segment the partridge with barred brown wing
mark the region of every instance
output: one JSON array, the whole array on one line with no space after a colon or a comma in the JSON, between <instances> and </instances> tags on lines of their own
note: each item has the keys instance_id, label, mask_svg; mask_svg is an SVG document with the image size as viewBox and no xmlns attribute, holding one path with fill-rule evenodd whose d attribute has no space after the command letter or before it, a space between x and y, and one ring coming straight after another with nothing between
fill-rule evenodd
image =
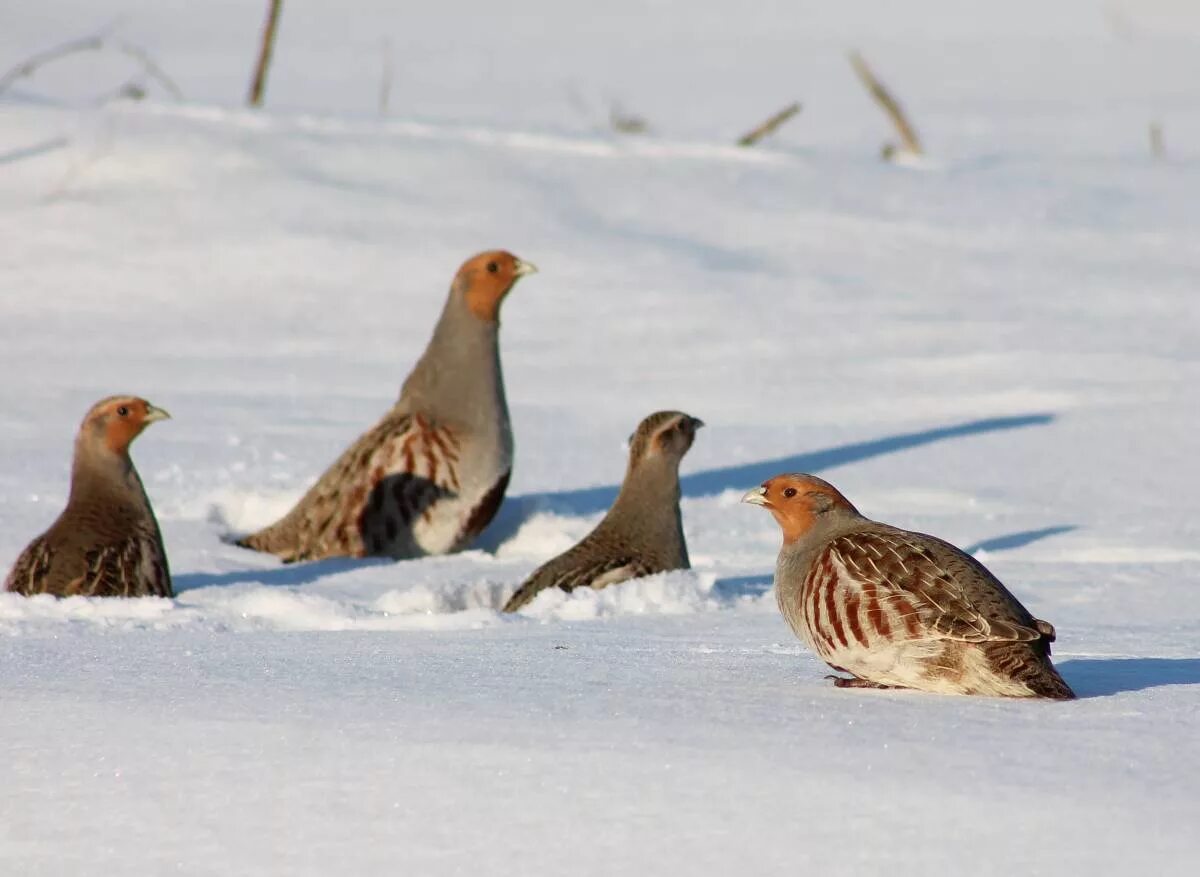
<instances>
[{"instance_id":1,"label":"partridge with barred brown wing","mask_svg":"<svg viewBox=\"0 0 1200 877\"><path fill-rule=\"evenodd\" d=\"M458 271L428 347L404 383L397 405L341 455L289 513L273 525L238 540L240 546L275 554L287 563L336 556L388 556L399 559L453 552L466 546L491 520L503 499L512 466L513 442L499 358L498 330L500 304L516 282L537 268L502 250L471 257Z\"/></svg>"},{"instance_id":2,"label":"partridge with barred brown wing","mask_svg":"<svg viewBox=\"0 0 1200 877\"><path fill-rule=\"evenodd\" d=\"M702 421L678 411L662 411L643 419L630 441L629 461L624 481L612 507L596 528L577 545L538 568L520 587L504 606L504 612L513 612L530 602L541 591L555 587L568 592L578 587L601 588L631 579L669 570L690 568L679 508L680 489L678 471L680 461L691 446Z\"/></svg>"},{"instance_id":3,"label":"partridge with barred brown wing","mask_svg":"<svg viewBox=\"0 0 1200 877\"><path fill-rule=\"evenodd\" d=\"M767 508L781 525L784 542L777 561L775 583L778 606L792 629L824 661L854 678L834 678L839 687L909 688L941 693L1070 699L1075 695L1050 662L1050 644L1056 638L1051 624L1034 618L980 562L941 539L868 520L829 483L808 474L787 474L774 477L746 494L743 501Z\"/></svg>"},{"instance_id":4,"label":"partridge with barred brown wing","mask_svg":"<svg viewBox=\"0 0 1200 877\"><path fill-rule=\"evenodd\" d=\"M6 581L5 590L27 595L140 597L147 596L172 597L169 568L157 521L128 451L129 445L149 424L169 417L168 413L135 396L113 396L94 404L85 417L76 438L70 492L66 508L52 526L23 550Z\"/></svg>"}]
</instances>

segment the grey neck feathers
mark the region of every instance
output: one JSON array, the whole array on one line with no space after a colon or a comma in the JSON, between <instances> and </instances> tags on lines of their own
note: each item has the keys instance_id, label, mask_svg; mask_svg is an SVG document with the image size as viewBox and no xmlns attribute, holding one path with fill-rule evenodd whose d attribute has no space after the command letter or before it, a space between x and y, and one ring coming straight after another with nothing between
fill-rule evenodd
<instances>
[{"instance_id":1,"label":"grey neck feathers","mask_svg":"<svg viewBox=\"0 0 1200 877\"><path fill-rule=\"evenodd\" d=\"M498 343L498 323L481 320L470 311L460 291L453 287L427 348L402 387L399 404L410 410L426 412L478 425L496 422L498 412L506 419L507 409L504 394Z\"/></svg>"},{"instance_id":2,"label":"grey neck feathers","mask_svg":"<svg viewBox=\"0 0 1200 877\"><path fill-rule=\"evenodd\" d=\"M68 507L101 499L107 503L113 503L149 512L150 507L141 480L128 455L114 453L102 445L77 439L74 459Z\"/></svg>"},{"instance_id":3,"label":"grey neck feathers","mask_svg":"<svg viewBox=\"0 0 1200 877\"><path fill-rule=\"evenodd\" d=\"M672 544L682 541L682 527L679 507L680 489L678 475L679 457L657 454L630 462L622 486L610 512L610 516L632 525L636 532L632 534L651 542L668 542Z\"/></svg>"}]
</instances>

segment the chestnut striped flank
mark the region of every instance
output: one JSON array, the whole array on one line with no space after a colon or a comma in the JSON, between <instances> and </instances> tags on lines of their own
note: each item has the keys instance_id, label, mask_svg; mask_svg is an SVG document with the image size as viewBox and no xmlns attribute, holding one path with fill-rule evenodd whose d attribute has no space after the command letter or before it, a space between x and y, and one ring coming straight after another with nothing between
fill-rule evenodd
<instances>
[{"instance_id":1,"label":"chestnut striped flank","mask_svg":"<svg viewBox=\"0 0 1200 877\"><path fill-rule=\"evenodd\" d=\"M355 521L361 546L359 553L365 555L415 556L424 553L414 530L420 524L427 526L435 524L438 504L445 500L457 498L461 485L458 469L460 440L450 428L436 424L420 413L406 418L405 429L385 442L370 455L371 475L368 501L355 507L347 506L344 511L347 518Z\"/></svg>"},{"instance_id":2,"label":"chestnut striped flank","mask_svg":"<svg viewBox=\"0 0 1200 877\"><path fill-rule=\"evenodd\" d=\"M863 602L869 627L873 634L886 639L891 635L891 627L887 616L879 602L879 590L876 585L869 583L862 583L861 588Z\"/></svg>"},{"instance_id":3,"label":"chestnut striped flank","mask_svg":"<svg viewBox=\"0 0 1200 877\"><path fill-rule=\"evenodd\" d=\"M286 561L310 560L334 555L412 557L430 553L418 531L445 530L446 551L460 547L488 523L500 504L507 481L480 486L484 491L473 496L463 494L461 460L463 439L454 430L424 415L391 413L365 434L337 460L290 514L273 526L240 540L244 546L275 553Z\"/></svg>"},{"instance_id":4,"label":"chestnut striped flank","mask_svg":"<svg viewBox=\"0 0 1200 877\"><path fill-rule=\"evenodd\" d=\"M495 516L503 500L511 475L511 470L505 472L497 482L471 511L457 537L459 542L465 544L471 541L483 531Z\"/></svg>"},{"instance_id":5,"label":"chestnut striped flank","mask_svg":"<svg viewBox=\"0 0 1200 877\"><path fill-rule=\"evenodd\" d=\"M1053 626L1031 619L1028 624L977 608L958 575L978 575L981 567L963 564L963 570L947 570L928 546L899 534L865 531L834 538L815 556L799 588L783 608L786 615L800 622L799 631L824 661L859 678L843 682L842 687L904 686L958 692L1068 697L1070 691L1048 662Z\"/></svg>"},{"instance_id":6,"label":"chestnut striped flank","mask_svg":"<svg viewBox=\"0 0 1200 877\"><path fill-rule=\"evenodd\" d=\"M801 590L802 616L808 640L822 658L830 662L839 650L839 641L845 646L844 633L840 639L836 634L837 598L836 594L838 579L832 556L827 551L814 565Z\"/></svg>"},{"instance_id":7,"label":"chestnut striped flank","mask_svg":"<svg viewBox=\"0 0 1200 877\"><path fill-rule=\"evenodd\" d=\"M917 639L922 636L921 618L913 600L904 593L906 575L910 580L915 570L905 557L884 551L885 546L860 536L852 540L848 536L833 541L814 563L801 591L802 616L808 637L822 658L834 663L847 651L857 651L885 644Z\"/></svg>"},{"instance_id":8,"label":"chestnut striped flank","mask_svg":"<svg viewBox=\"0 0 1200 877\"><path fill-rule=\"evenodd\" d=\"M860 617L861 605L861 597L852 593L845 600L845 613L850 632L856 643L862 646L868 645L863 629Z\"/></svg>"}]
</instances>

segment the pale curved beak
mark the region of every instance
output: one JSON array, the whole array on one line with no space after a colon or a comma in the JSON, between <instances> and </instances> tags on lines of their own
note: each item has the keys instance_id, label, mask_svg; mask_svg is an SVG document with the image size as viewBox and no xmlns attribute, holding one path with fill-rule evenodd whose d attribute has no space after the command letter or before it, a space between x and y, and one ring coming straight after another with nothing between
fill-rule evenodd
<instances>
[{"instance_id":1,"label":"pale curved beak","mask_svg":"<svg viewBox=\"0 0 1200 877\"><path fill-rule=\"evenodd\" d=\"M750 490L742 497L741 502L761 506L765 506L768 504L766 498L766 488L761 485Z\"/></svg>"},{"instance_id":2,"label":"pale curved beak","mask_svg":"<svg viewBox=\"0 0 1200 877\"><path fill-rule=\"evenodd\" d=\"M143 422L147 424L169 419L171 419L171 416L166 410L150 404L147 404L147 412Z\"/></svg>"},{"instance_id":3,"label":"pale curved beak","mask_svg":"<svg viewBox=\"0 0 1200 877\"><path fill-rule=\"evenodd\" d=\"M533 274L538 272L537 266L532 263L517 258L515 261L515 267L514 272L517 277Z\"/></svg>"}]
</instances>

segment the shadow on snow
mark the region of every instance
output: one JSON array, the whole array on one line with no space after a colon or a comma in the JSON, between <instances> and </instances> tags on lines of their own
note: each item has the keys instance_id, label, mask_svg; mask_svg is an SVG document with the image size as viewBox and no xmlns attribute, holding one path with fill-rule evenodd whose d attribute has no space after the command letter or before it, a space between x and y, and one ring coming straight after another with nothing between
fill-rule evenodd
<instances>
[{"instance_id":1,"label":"shadow on snow","mask_svg":"<svg viewBox=\"0 0 1200 877\"><path fill-rule=\"evenodd\" d=\"M388 558L332 558L311 562L288 564L276 567L235 570L221 573L192 573L172 576L172 583L176 592L211 586L239 584L258 584L266 586L290 587L308 584L325 577L368 567L391 565L396 562ZM259 555L267 559L271 555Z\"/></svg>"},{"instance_id":2,"label":"shadow on snow","mask_svg":"<svg viewBox=\"0 0 1200 877\"><path fill-rule=\"evenodd\" d=\"M1098 697L1167 686L1200 684L1200 658L1110 657L1069 658L1055 664L1080 698Z\"/></svg>"},{"instance_id":3,"label":"shadow on snow","mask_svg":"<svg viewBox=\"0 0 1200 877\"><path fill-rule=\"evenodd\" d=\"M771 589L774 579L773 573L762 575L736 576L717 579L714 583L713 590L714 595L723 600L731 601L744 597L756 598L761 596Z\"/></svg>"},{"instance_id":4,"label":"shadow on snow","mask_svg":"<svg viewBox=\"0 0 1200 877\"><path fill-rule=\"evenodd\" d=\"M786 457L689 474L680 478L682 494L690 497L712 495L730 489L746 489L784 471L815 472L945 440L1052 423L1054 414L1034 414L989 418L832 447ZM472 547L495 553L531 515L543 511L555 511L578 516L605 512L616 497L619 485L595 487L506 498L492 523ZM220 573L195 573L173 576L175 591L238 583L254 583L271 586L297 586L368 565L392 564L388 558L357 559L335 558L319 561ZM1012 534L980 542L968 549L995 551L1020 547L1038 539L1073 529L1070 525ZM716 582L717 591L727 597L762 595L771 585L771 575L726 578Z\"/></svg>"},{"instance_id":5,"label":"shadow on snow","mask_svg":"<svg viewBox=\"0 0 1200 877\"><path fill-rule=\"evenodd\" d=\"M1042 539L1076 530L1077 525L1059 525L1034 530L1022 531L976 542L963 549L967 554L975 554L979 552L993 552L1011 550L1024 547Z\"/></svg>"},{"instance_id":6,"label":"shadow on snow","mask_svg":"<svg viewBox=\"0 0 1200 877\"><path fill-rule=\"evenodd\" d=\"M680 478L681 490L684 497L713 495L729 489L745 490L781 472L816 472L940 441L992 432L1049 424L1055 419L1053 414L1034 414L989 418L832 447L791 456L688 474ZM522 523L535 513L549 511L578 516L594 514L607 510L617 495L619 484L573 490L549 492L508 498L491 524L473 546L492 553L514 535Z\"/></svg>"}]
</instances>

